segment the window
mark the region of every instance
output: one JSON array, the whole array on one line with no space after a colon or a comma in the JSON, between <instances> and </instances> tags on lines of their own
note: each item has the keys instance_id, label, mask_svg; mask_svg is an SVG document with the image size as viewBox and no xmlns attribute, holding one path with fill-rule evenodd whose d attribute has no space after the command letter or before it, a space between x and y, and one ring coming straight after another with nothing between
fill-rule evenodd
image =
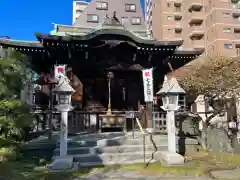
<instances>
[{"instance_id":1,"label":"window","mask_svg":"<svg viewBox=\"0 0 240 180\"><path fill-rule=\"evenodd\" d=\"M123 25L128 22L128 17L122 17L121 20L121 22Z\"/></svg>"},{"instance_id":2,"label":"window","mask_svg":"<svg viewBox=\"0 0 240 180\"><path fill-rule=\"evenodd\" d=\"M169 34L173 34L174 32L172 28L168 28L168 32Z\"/></svg>"},{"instance_id":3,"label":"window","mask_svg":"<svg viewBox=\"0 0 240 180\"><path fill-rule=\"evenodd\" d=\"M77 12L76 15L76 19L78 19L80 17L81 13L82 12Z\"/></svg>"},{"instance_id":4,"label":"window","mask_svg":"<svg viewBox=\"0 0 240 180\"><path fill-rule=\"evenodd\" d=\"M230 13L223 12L222 14L224 18L226 18L230 16Z\"/></svg>"},{"instance_id":5,"label":"window","mask_svg":"<svg viewBox=\"0 0 240 180\"><path fill-rule=\"evenodd\" d=\"M125 11L128 12L136 12L136 5L134 4L125 4Z\"/></svg>"},{"instance_id":6,"label":"window","mask_svg":"<svg viewBox=\"0 0 240 180\"><path fill-rule=\"evenodd\" d=\"M107 10L108 8L108 3L106 2L97 1L96 4L96 9L103 10Z\"/></svg>"},{"instance_id":7,"label":"window","mask_svg":"<svg viewBox=\"0 0 240 180\"><path fill-rule=\"evenodd\" d=\"M169 2L167 3L167 7L171 8L169 7L171 7L171 3Z\"/></svg>"},{"instance_id":8,"label":"window","mask_svg":"<svg viewBox=\"0 0 240 180\"><path fill-rule=\"evenodd\" d=\"M140 25L141 23L141 18L139 17L133 17L132 20L132 24L135 25Z\"/></svg>"},{"instance_id":9,"label":"window","mask_svg":"<svg viewBox=\"0 0 240 180\"><path fill-rule=\"evenodd\" d=\"M95 22L95 23L99 22L99 18L98 15L90 14L88 14L87 17L87 22Z\"/></svg>"},{"instance_id":10,"label":"window","mask_svg":"<svg viewBox=\"0 0 240 180\"><path fill-rule=\"evenodd\" d=\"M224 48L227 49L232 49L233 47L233 45L231 44L224 44Z\"/></svg>"},{"instance_id":11,"label":"window","mask_svg":"<svg viewBox=\"0 0 240 180\"><path fill-rule=\"evenodd\" d=\"M152 2L150 2L149 7L152 7Z\"/></svg>"},{"instance_id":12,"label":"window","mask_svg":"<svg viewBox=\"0 0 240 180\"><path fill-rule=\"evenodd\" d=\"M152 16L152 11L150 11L150 16Z\"/></svg>"},{"instance_id":13,"label":"window","mask_svg":"<svg viewBox=\"0 0 240 180\"><path fill-rule=\"evenodd\" d=\"M223 28L223 32L226 33L230 33L231 32L231 28Z\"/></svg>"},{"instance_id":14,"label":"window","mask_svg":"<svg viewBox=\"0 0 240 180\"><path fill-rule=\"evenodd\" d=\"M167 16L167 20L172 20L174 18L171 16Z\"/></svg>"},{"instance_id":15,"label":"window","mask_svg":"<svg viewBox=\"0 0 240 180\"><path fill-rule=\"evenodd\" d=\"M181 109L185 109L186 105L185 96L183 95L179 95L178 104L179 105Z\"/></svg>"},{"instance_id":16,"label":"window","mask_svg":"<svg viewBox=\"0 0 240 180\"><path fill-rule=\"evenodd\" d=\"M230 1L228 0L220 0L221 2L228 3Z\"/></svg>"}]
</instances>

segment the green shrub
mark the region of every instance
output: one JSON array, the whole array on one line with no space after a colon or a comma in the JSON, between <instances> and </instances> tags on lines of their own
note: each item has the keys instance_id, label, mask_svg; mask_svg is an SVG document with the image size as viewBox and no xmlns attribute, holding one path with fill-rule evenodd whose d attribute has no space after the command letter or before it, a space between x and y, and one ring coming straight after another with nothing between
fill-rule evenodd
<instances>
[{"instance_id":1,"label":"green shrub","mask_svg":"<svg viewBox=\"0 0 240 180\"><path fill-rule=\"evenodd\" d=\"M17 160L18 153L16 149L16 147L10 146L8 147L4 147L0 148L0 162L13 161Z\"/></svg>"}]
</instances>

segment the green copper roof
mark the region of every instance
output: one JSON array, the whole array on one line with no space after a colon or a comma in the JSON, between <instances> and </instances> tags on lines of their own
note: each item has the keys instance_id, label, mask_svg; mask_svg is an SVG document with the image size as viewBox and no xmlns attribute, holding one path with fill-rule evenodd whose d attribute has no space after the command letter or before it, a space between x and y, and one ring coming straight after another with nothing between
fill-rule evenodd
<instances>
[{"instance_id":1,"label":"green copper roof","mask_svg":"<svg viewBox=\"0 0 240 180\"><path fill-rule=\"evenodd\" d=\"M0 45L11 46L9 47L14 46L18 46L20 48L22 47L29 48L27 47L32 48L43 48L42 44L38 41L32 41L16 40L8 39L4 38L0 38Z\"/></svg>"},{"instance_id":2,"label":"green copper roof","mask_svg":"<svg viewBox=\"0 0 240 180\"><path fill-rule=\"evenodd\" d=\"M104 27L97 29L92 30L85 34L71 32L66 33L66 35L62 35L62 36L46 34L36 33L35 34L38 39L53 40L72 41L85 41L96 38L101 35L115 35L114 40L118 38L122 40L131 40L137 43L142 44L160 46L178 46L182 45L183 41L182 40L176 41L160 41L153 39L147 38L137 35L134 33L118 27L114 28L113 26L108 26L110 27Z\"/></svg>"}]
</instances>

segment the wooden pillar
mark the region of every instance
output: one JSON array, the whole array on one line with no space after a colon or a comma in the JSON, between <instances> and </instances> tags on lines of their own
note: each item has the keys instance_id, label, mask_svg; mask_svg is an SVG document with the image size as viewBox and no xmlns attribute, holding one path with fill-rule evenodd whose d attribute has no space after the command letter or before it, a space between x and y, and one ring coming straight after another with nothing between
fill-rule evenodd
<instances>
[{"instance_id":1,"label":"wooden pillar","mask_svg":"<svg viewBox=\"0 0 240 180\"><path fill-rule=\"evenodd\" d=\"M146 105L146 112L145 110L146 114L147 126L146 128L153 128L153 122L152 109L153 111L152 106L152 102L147 102Z\"/></svg>"}]
</instances>

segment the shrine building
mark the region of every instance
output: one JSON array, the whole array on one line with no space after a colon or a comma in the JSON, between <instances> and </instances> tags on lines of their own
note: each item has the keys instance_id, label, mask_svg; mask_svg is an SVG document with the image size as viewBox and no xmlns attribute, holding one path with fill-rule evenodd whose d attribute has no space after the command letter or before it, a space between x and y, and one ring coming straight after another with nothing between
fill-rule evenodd
<instances>
[{"instance_id":1,"label":"shrine building","mask_svg":"<svg viewBox=\"0 0 240 180\"><path fill-rule=\"evenodd\" d=\"M125 0L121 1L117 0L111 0L103 1L92 0L71 26L67 25L55 24L52 32L48 34L44 34L40 32L35 33L37 41L24 41L5 38L0 38L0 47L17 51L25 55L30 62L32 69L39 75L37 84L40 84L40 89L41 93L46 98L41 98L35 97L34 100L29 100L28 104L32 106L41 106L46 107L49 105L49 101L53 102L51 95L51 90L54 85L54 65L66 65L64 71L70 80L73 87L76 91L72 97L72 101L75 106L75 111L94 112L106 112L108 104L108 80L107 76L110 71L113 75L111 87L111 100L112 112L117 111L138 110L140 104L145 104L144 99L142 77L142 69L153 68L154 88L154 94L158 91L161 86L165 74L186 64L202 54L203 49L181 49L183 40L179 39L168 41L163 41L155 40L146 29L142 11L141 5L139 0L131 0L130 4Z\"/></svg>"}]
</instances>

